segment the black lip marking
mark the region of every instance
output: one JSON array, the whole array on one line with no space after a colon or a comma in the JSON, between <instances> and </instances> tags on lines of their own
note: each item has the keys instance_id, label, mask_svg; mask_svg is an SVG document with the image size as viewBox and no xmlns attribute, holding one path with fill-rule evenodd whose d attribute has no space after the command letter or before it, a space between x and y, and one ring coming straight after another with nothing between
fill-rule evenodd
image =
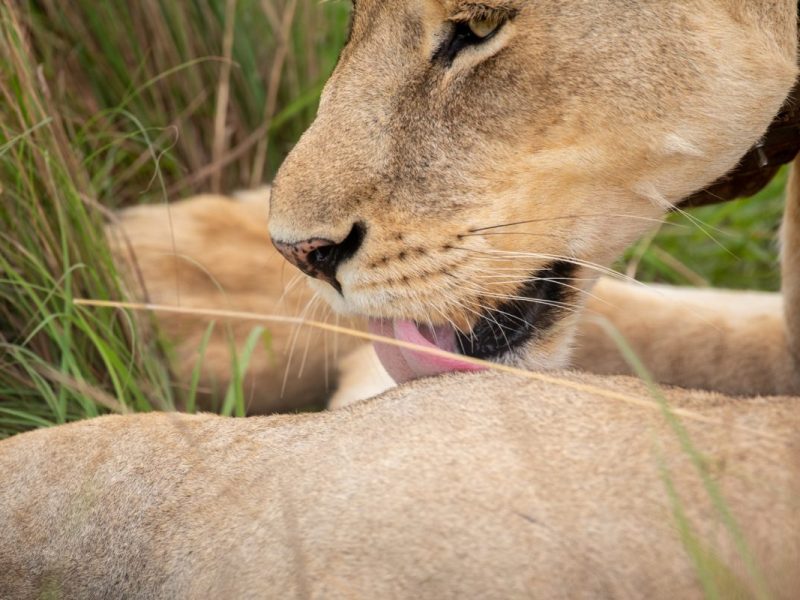
<instances>
[{"instance_id":1,"label":"black lip marking","mask_svg":"<svg viewBox=\"0 0 800 600\"><path fill-rule=\"evenodd\" d=\"M314 238L298 242L285 242L273 239L273 245L287 260L307 275L330 284L339 294L343 295L342 287L337 278L337 274L339 267L357 253L362 245L367 234L367 228L363 223L357 222L352 227L350 232L344 240L337 242L323 238Z\"/></svg>"},{"instance_id":2,"label":"black lip marking","mask_svg":"<svg viewBox=\"0 0 800 600\"><path fill-rule=\"evenodd\" d=\"M309 253L307 257L307 267L300 267L306 274L327 282L341 295L344 294L340 283L337 278L337 272L340 266L354 255L360 249L366 235L366 226L359 222L354 224L348 236L341 243L322 246Z\"/></svg>"},{"instance_id":3,"label":"black lip marking","mask_svg":"<svg viewBox=\"0 0 800 600\"><path fill-rule=\"evenodd\" d=\"M573 262L557 261L536 272L515 294L525 300L510 300L499 305L495 310L483 314L468 334L456 332L456 340L461 353L466 356L482 359L494 359L517 348L530 341L541 337L559 318L566 310L560 306L578 291L569 287L569 281L574 278L577 267Z\"/></svg>"}]
</instances>

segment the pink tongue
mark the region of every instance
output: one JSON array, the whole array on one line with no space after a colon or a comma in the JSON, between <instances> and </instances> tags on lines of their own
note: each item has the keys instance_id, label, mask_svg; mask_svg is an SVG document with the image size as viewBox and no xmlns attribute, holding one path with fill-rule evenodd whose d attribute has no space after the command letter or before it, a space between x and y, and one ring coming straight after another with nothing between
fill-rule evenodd
<instances>
[{"instance_id":1,"label":"pink tongue","mask_svg":"<svg viewBox=\"0 0 800 600\"><path fill-rule=\"evenodd\" d=\"M429 354L382 343L375 342L376 352L385 369L398 384L419 378L457 371L483 371L483 367L464 362L454 358L436 356ZM456 353L455 331L448 327L424 328L430 339L424 335L419 326L410 321L371 320L369 322L369 329L371 333L429 348L435 348Z\"/></svg>"}]
</instances>

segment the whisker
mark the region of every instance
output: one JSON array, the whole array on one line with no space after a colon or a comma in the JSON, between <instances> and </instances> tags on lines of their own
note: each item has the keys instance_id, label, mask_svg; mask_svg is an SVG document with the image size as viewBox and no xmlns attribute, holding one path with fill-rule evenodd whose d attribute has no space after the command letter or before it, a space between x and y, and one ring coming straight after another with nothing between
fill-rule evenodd
<instances>
[{"instance_id":1,"label":"whisker","mask_svg":"<svg viewBox=\"0 0 800 600\"><path fill-rule=\"evenodd\" d=\"M305 276L301 273L297 273L299 274L294 275L287 285L285 286L281 295L278 299L276 303L276 307L280 307L282 303L286 300L288 294L297 286L299 282L303 280Z\"/></svg>"},{"instance_id":2,"label":"whisker","mask_svg":"<svg viewBox=\"0 0 800 600\"><path fill-rule=\"evenodd\" d=\"M339 356L339 336L338 332L335 332L333 340L333 359L335 364L338 364ZM334 322L337 327L340 326L340 317L338 313L334 313Z\"/></svg>"},{"instance_id":3,"label":"whisker","mask_svg":"<svg viewBox=\"0 0 800 600\"><path fill-rule=\"evenodd\" d=\"M574 257L529 252L507 251L492 249L486 249L482 250L464 247L453 246L452 248L455 249L484 255L495 260L500 260L516 258L533 258L554 261L561 261L566 262L587 268L601 273L613 278L637 283L641 283L608 267Z\"/></svg>"},{"instance_id":4,"label":"whisker","mask_svg":"<svg viewBox=\"0 0 800 600\"><path fill-rule=\"evenodd\" d=\"M577 307L568 303L537 298L533 298L522 296L496 294L486 293L486 297L519 302L524 302L568 310L570 312L576 312L578 311Z\"/></svg>"},{"instance_id":5,"label":"whisker","mask_svg":"<svg viewBox=\"0 0 800 600\"><path fill-rule=\"evenodd\" d=\"M534 219L524 220L502 224L470 229L470 233L475 233L508 227L533 223L548 222L562 220L570 220L584 218L607 218L611 217L638 220L656 223L663 223L663 219L632 215L605 213L590 213L588 214L580 214L562 215L555 217L546 217ZM678 227L686 227L679 224L674 225Z\"/></svg>"},{"instance_id":6,"label":"whisker","mask_svg":"<svg viewBox=\"0 0 800 600\"><path fill-rule=\"evenodd\" d=\"M329 351L329 337L326 333L323 337L323 356L324 364L323 368L324 374L324 381L326 394L330 392L331 388L330 383L330 371L331 369ZM328 309L324 315L321 321L327 323L331 313L330 305Z\"/></svg>"},{"instance_id":7,"label":"whisker","mask_svg":"<svg viewBox=\"0 0 800 600\"><path fill-rule=\"evenodd\" d=\"M479 319L484 318L484 314L468 306L454 295L443 292L440 297L443 297L448 305L453 305L458 309L473 314ZM434 305L432 306L453 328L457 332L463 335L468 335L470 340L474 340L475 336L472 329L468 332L462 331L460 327L456 326L452 319L448 318L444 312ZM476 303L479 309L486 311L488 307L484 307L481 303L477 302Z\"/></svg>"},{"instance_id":8,"label":"whisker","mask_svg":"<svg viewBox=\"0 0 800 600\"><path fill-rule=\"evenodd\" d=\"M483 288L470 286L466 289L469 289L480 296L490 298L495 298L505 300L524 301L559 307L576 309L572 304L552 300L548 300L539 298L533 298L525 296L521 296L510 294L504 294L488 291Z\"/></svg>"},{"instance_id":9,"label":"whisker","mask_svg":"<svg viewBox=\"0 0 800 600\"><path fill-rule=\"evenodd\" d=\"M491 320L497 327L503 336L506 347L512 346L505 332L505 328L498 322L494 315L496 313L503 315L509 319L518 321L522 326L527 325L524 319L501 310L498 308L491 308L478 301L476 301L477 306L482 309L484 315L479 318L490 318ZM492 327L493 335L495 343L498 343L497 335L494 327ZM471 339L474 339L474 335L471 331L470 335Z\"/></svg>"},{"instance_id":10,"label":"whisker","mask_svg":"<svg viewBox=\"0 0 800 600\"><path fill-rule=\"evenodd\" d=\"M301 379L304 373L309 353L312 332L308 331L306 337L306 343L300 367L297 375L297 379ZM309 320L317 320L316 317L317 312L321 304L317 303L309 317ZM320 322L326 322L323 318Z\"/></svg>"},{"instance_id":11,"label":"whisker","mask_svg":"<svg viewBox=\"0 0 800 600\"><path fill-rule=\"evenodd\" d=\"M688 220L707 237L715 244L732 257L738 259L737 255L721 242L706 229L706 227L721 234L725 234L727 233L702 221L702 220L677 206L674 206L671 210L679 214Z\"/></svg>"},{"instance_id":12,"label":"whisker","mask_svg":"<svg viewBox=\"0 0 800 600\"><path fill-rule=\"evenodd\" d=\"M460 234L458 238L473 237L497 236L508 235L515 235L537 237L543 237L558 238L563 237L558 234L542 232L521 232L514 231L510 232L479 232L464 234Z\"/></svg>"},{"instance_id":13,"label":"whisker","mask_svg":"<svg viewBox=\"0 0 800 600\"><path fill-rule=\"evenodd\" d=\"M581 294L596 300L607 305L611 305L605 300L595 295L589 291L567 282L584 281L593 281L589 278L578 279L572 278L513 278L515 279L495 280L491 280L495 284L507 284L511 285L518 284L523 284L541 281L554 283L561 286L575 291ZM487 277L481 277L478 279L493 279L488 275Z\"/></svg>"},{"instance_id":14,"label":"whisker","mask_svg":"<svg viewBox=\"0 0 800 600\"><path fill-rule=\"evenodd\" d=\"M290 345L289 354L284 372L281 389L281 398L284 397L289 375L298 337L301 330L302 326L298 324L293 327ZM309 310L316 302L320 298L319 293L315 293L313 297L307 302L305 307L298 318L302 321L306 320L305 317Z\"/></svg>"},{"instance_id":15,"label":"whisker","mask_svg":"<svg viewBox=\"0 0 800 600\"><path fill-rule=\"evenodd\" d=\"M499 307L490 307L485 305L479 301L475 303L485 312L478 318L490 318L502 334L508 348L511 344L506 335L507 327L498 322L494 315L498 314L518 323L525 328L530 324L522 317L508 313ZM473 286L469 286L471 290L480 297L490 297L499 298L505 300L523 300L537 303L541 305L554 305L559 304L558 308L565 309L571 312L576 312L575 307L564 303L557 303L554 301L547 301L539 299L534 299L526 297L506 296L498 294L492 294L481 288L476 288ZM492 327L495 343L498 343L496 331Z\"/></svg>"}]
</instances>

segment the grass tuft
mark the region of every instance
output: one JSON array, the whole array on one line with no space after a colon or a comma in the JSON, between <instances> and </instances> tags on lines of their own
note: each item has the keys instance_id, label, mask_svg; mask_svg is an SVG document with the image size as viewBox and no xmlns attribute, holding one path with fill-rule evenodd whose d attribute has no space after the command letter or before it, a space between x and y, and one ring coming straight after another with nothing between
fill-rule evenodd
<instances>
[{"instance_id":1,"label":"grass tuft","mask_svg":"<svg viewBox=\"0 0 800 600\"><path fill-rule=\"evenodd\" d=\"M17 11L4 4L0 9L0 101L0 179L2 186L0 208L0 376L0 438L31 428L94 416L103 412L171 408L173 401L168 374L153 336L148 334L147 321L118 310L89 311L72 303L77 295L121 299L126 296L105 242L100 214L93 206L94 189L80 154L76 152L61 114L54 109L49 88L36 62L28 34Z\"/></svg>"},{"instance_id":2,"label":"grass tuft","mask_svg":"<svg viewBox=\"0 0 800 600\"><path fill-rule=\"evenodd\" d=\"M228 192L270 179L286 152L313 118L322 84L335 62L346 31L350 3L307 0L240 0L112 2L36 0L0 4L0 194L0 439L25 430L108 413L173 408L179 399L167 366L167 348L159 341L151 318L115 309L90 309L72 304L76 296L120 301L128 297L103 234L109 209L140 203L170 200L212 187ZM244 414L245 396L241 381L235 381L224 409L233 414ZM247 368L247 347L235 366L240 380ZM197 382L180 398L194 408Z\"/></svg>"}]
</instances>

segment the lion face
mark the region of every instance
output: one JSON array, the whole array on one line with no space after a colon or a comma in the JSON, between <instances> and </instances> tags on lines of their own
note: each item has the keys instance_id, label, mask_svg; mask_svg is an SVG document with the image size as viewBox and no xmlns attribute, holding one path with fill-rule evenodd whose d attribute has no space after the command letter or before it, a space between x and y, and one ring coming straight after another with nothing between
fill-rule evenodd
<instances>
[{"instance_id":1,"label":"lion face","mask_svg":"<svg viewBox=\"0 0 800 600\"><path fill-rule=\"evenodd\" d=\"M272 198L270 232L279 249L310 276L319 293L339 312L372 317L377 330L406 339L414 338L472 356L544 368L564 365L576 311L605 266L673 204L728 171L766 129L795 80L794 41L766 44L758 23L743 24L715 2L621 2L617 0L358 0L355 4L351 37L324 91L317 119L284 163L276 179ZM416 375L459 368L459 364L409 366Z\"/></svg>"}]
</instances>

